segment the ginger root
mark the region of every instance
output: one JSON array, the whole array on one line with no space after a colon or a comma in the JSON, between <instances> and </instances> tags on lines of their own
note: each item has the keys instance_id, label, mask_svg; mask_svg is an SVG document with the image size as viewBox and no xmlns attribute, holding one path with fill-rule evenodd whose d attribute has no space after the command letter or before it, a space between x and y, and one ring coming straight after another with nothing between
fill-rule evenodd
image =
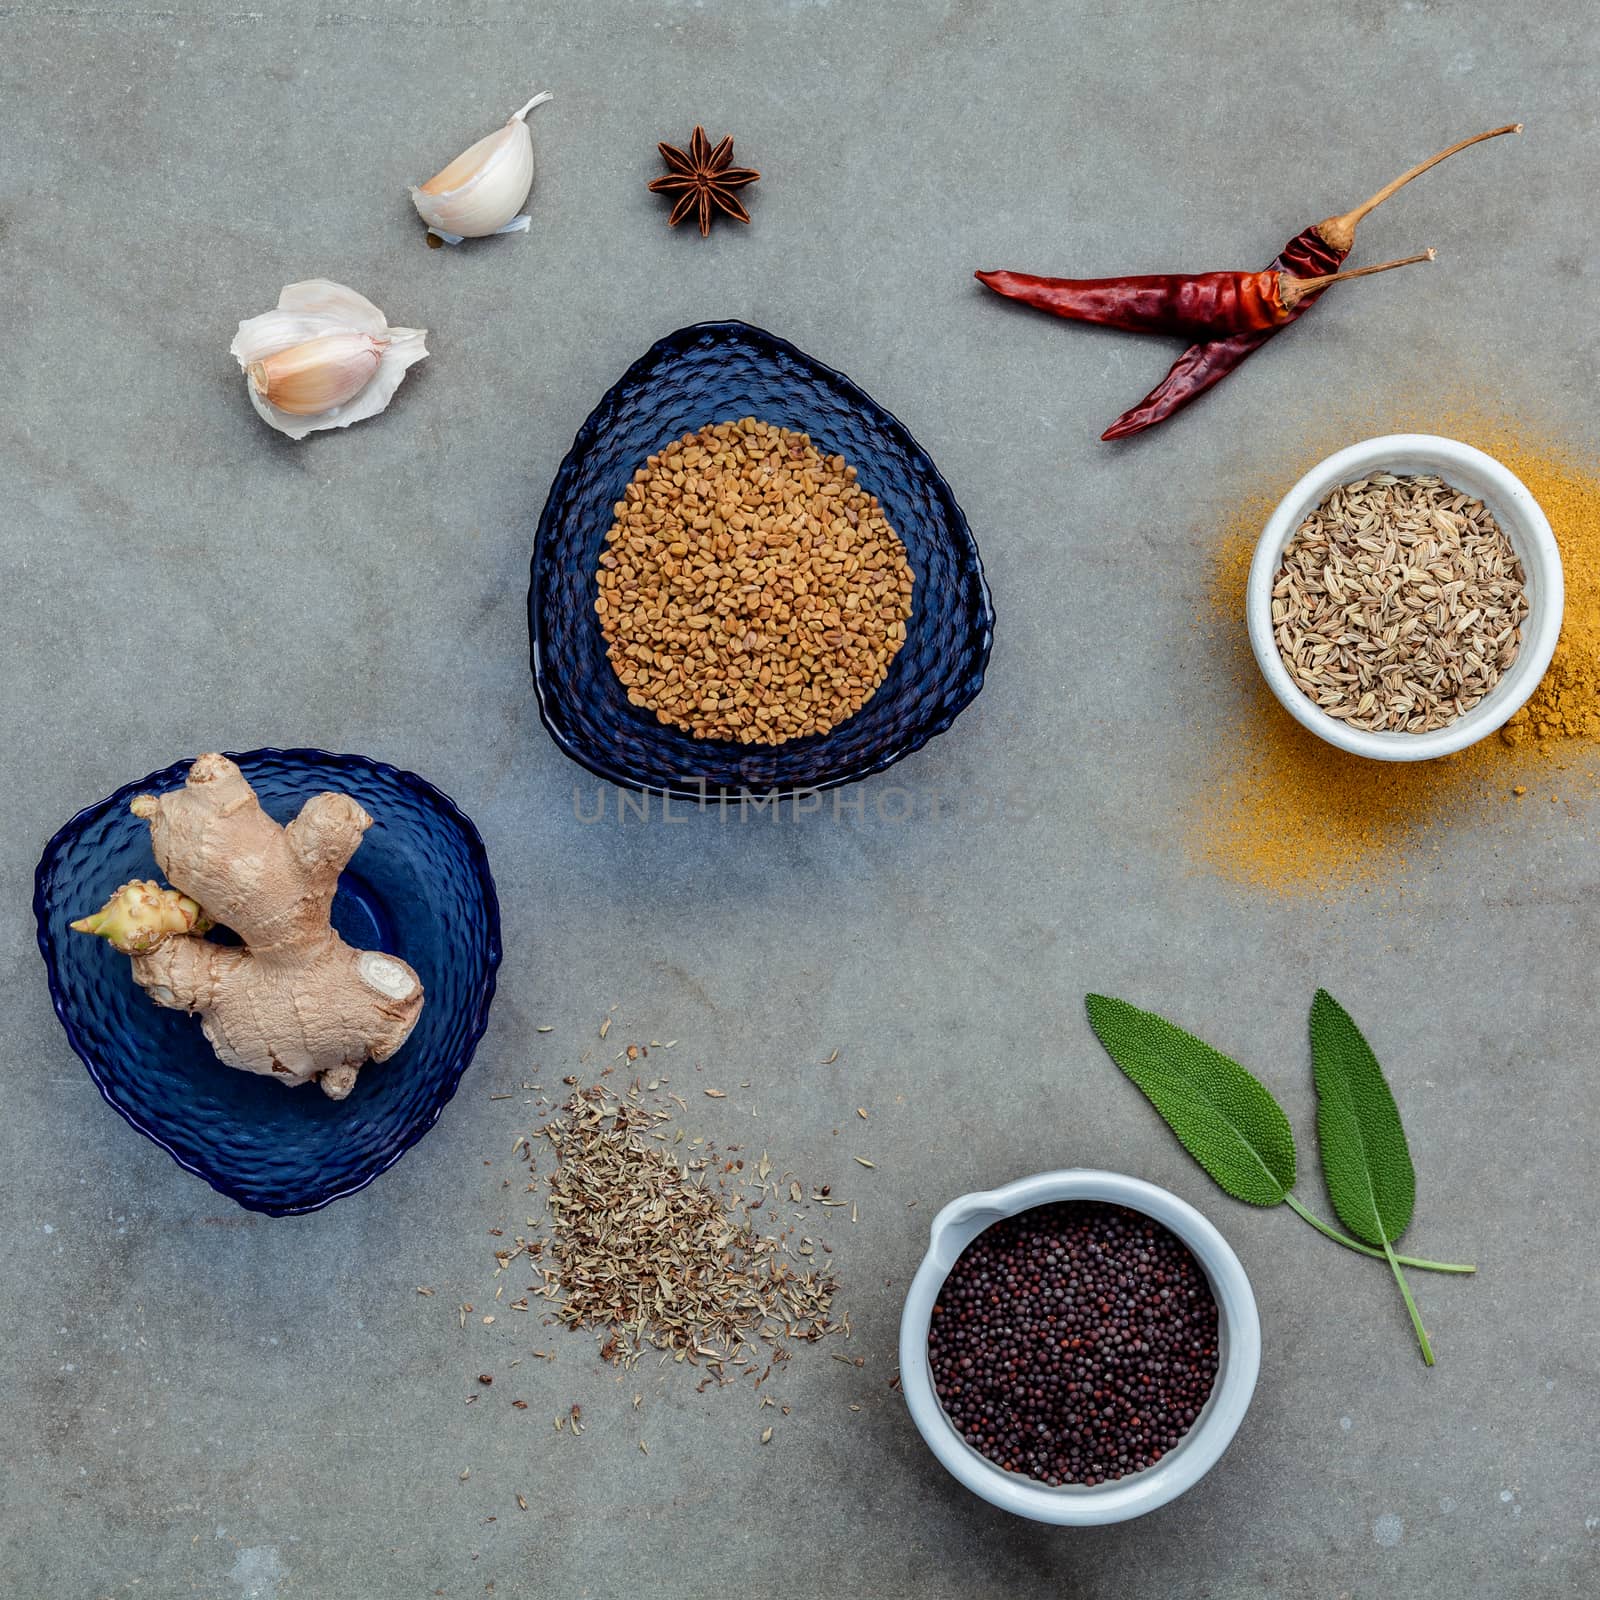
<instances>
[{"instance_id":1,"label":"ginger root","mask_svg":"<svg viewBox=\"0 0 1600 1600\"><path fill-rule=\"evenodd\" d=\"M70 923L72 930L102 936L122 953L131 955L146 952L170 934L203 934L213 925L195 901L171 888L164 889L153 880L134 880L120 887L100 912Z\"/></svg>"},{"instance_id":2,"label":"ginger root","mask_svg":"<svg viewBox=\"0 0 1600 1600\"><path fill-rule=\"evenodd\" d=\"M415 970L396 957L352 949L331 928L329 917L338 878L373 820L351 797L329 792L312 797L285 828L266 815L237 765L217 753L196 759L183 788L160 796L140 795L130 804L134 814L149 821L155 858L174 889L162 891L152 882L124 885L101 912L72 924L81 931L100 934L132 956L132 975L158 1005L199 1014L206 1037L223 1063L296 1086L315 1079L332 1099L347 1097L365 1060L383 1061L401 1048L420 1014L425 995ZM215 921L235 931L245 948L218 945L199 937Z\"/></svg>"}]
</instances>

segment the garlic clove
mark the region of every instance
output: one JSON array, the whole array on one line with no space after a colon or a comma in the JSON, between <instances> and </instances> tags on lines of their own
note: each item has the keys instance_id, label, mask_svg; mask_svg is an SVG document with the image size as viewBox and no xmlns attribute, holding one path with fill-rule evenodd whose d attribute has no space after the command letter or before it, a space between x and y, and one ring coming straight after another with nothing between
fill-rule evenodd
<instances>
[{"instance_id":1,"label":"garlic clove","mask_svg":"<svg viewBox=\"0 0 1600 1600\"><path fill-rule=\"evenodd\" d=\"M414 192L434 198L460 193L471 185L480 181L495 158L515 140L517 130L527 133L526 123L513 118L504 125L473 144L425 184L414 187Z\"/></svg>"},{"instance_id":2,"label":"garlic clove","mask_svg":"<svg viewBox=\"0 0 1600 1600\"><path fill-rule=\"evenodd\" d=\"M376 374L386 342L364 332L348 331L323 335L250 363L245 372L252 389L269 405L295 416L314 416L352 399Z\"/></svg>"},{"instance_id":3,"label":"garlic clove","mask_svg":"<svg viewBox=\"0 0 1600 1600\"><path fill-rule=\"evenodd\" d=\"M428 330L392 327L387 330L389 341L381 356L377 372L364 390L343 410L336 423L319 424L323 426L344 426L380 412L388 406L408 367L427 356L425 341Z\"/></svg>"},{"instance_id":4,"label":"garlic clove","mask_svg":"<svg viewBox=\"0 0 1600 1600\"><path fill-rule=\"evenodd\" d=\"M447 243L528 229L530 218L517 215L531 191L534 167L531 135L525 121L528 111L552 98L548 92L535 95L502 126L464 151L425 184L411 187L413 202L432 233Z\"/></svg>"},{"instance_id":5,"label":"garlic clove","mask_svg":"<svg viewBox=\"0 0 1600 1600\"><path fill-rule=\"evenodd\" d=\"M274 310L241 322L230 350L247 376L247 394L263 421L292 438L301 439L313 431L346 426L384 410L408 368L426 356L426 329L389 328L380 309L352 289L324 278L286 285ZM365 371L361 381L350 387L356 373Z\"/></svg>"}]
</instances>

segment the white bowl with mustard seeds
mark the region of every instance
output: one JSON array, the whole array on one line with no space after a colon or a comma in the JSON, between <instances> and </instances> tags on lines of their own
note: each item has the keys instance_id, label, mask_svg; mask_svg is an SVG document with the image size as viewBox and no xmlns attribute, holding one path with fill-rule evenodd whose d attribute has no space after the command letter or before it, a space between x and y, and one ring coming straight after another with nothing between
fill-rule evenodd
<instances>
[{"instance_id":1,"label":"white bowl with mustard seeds","mask_svg":"<svg viewBox=\"0 0 1600 1600\"><path fill-rule=\"evenodd\" d=\"M1027 1176L994 1190L968 1194L951 1201L932 1219L928 1249L908 1289L898 1333L901 1388L915 1427L943 1467L970 1491L1002 1510L1041 1523L1077 1527L1100 1526L1133 1519L1166 1504L1194 1486L1222 1457L1242 1422L1254 1391L1261 1362L1261 1323L1250 1282L1236 1254L1213 1224L1186 1201L1150 1182L1127 1175L1091 1169L1066 1169ZM992 1226L1062 1202L1093 1202L1138 1213L1172 1235L1192 1257L1215 1302L1217 1367L1210 1395L1187 1433L1152 1465L1091 1486L1077 1483L1051 1486L1003 1467L968 1443L940 1400L930 1353L930 1334L941 1292L967 1248Z\"/></svg>"},{"instance_id":2,"label":"white bowl with mustard seeds","mask_svg":"<svg viewBox=\"0 0 1600 1600\"><path fill-rule=\"evenodd\" d=\"M1565 596L1560 555L1546 516L1520 479L1493 457L1463 442L1425 434L1393 434L1358 442L1330 456L1306 473L1277 505L1258 542L1247 582L1246 616L1252 650L1269 687L1288 712L1306 728L1337 747L1378 761L1415 761L1453 754L1496 731L1528 700L1549 667L1560 629ZM1480 502L1513 554L1527 611L1519 623L1520 643L1500 645L1504 670L1488 669L1492 687L1443 725L1417 731L1351 726L1353 704L1366 705L1365 720L1373 721L1384 705L1384 683L1377 684L1377 713L1372 706L1373 694L1353 685L1358 702L1333 695L1335 714L1330 714L1298 683L1283 652L1285 556L1302 528L1338 489L1385 476L1401 479L1436 478L1471 502ZM1301 635L1290 633L1305 677ZM1403 716L1410 689L1393 690ZM1387 593L1378 603L1388 618L1393 597ZM1496 622L1502 638L1516 612ZM1464 614L1470 628L1480 606ZM1431 604L1414 625L1425 627Z\"/></svg>"}]
</instances>

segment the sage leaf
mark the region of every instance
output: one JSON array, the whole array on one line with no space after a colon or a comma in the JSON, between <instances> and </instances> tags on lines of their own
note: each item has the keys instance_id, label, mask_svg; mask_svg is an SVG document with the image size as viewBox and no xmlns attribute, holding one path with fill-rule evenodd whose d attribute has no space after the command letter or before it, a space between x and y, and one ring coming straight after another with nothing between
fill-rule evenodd
<instances>
[{"instance_id":1,"label":"sage leaf","mask_svg":"<svg viewBox=\"0 0 1600 1600\"><path fill-rule=\"evenodd\" d=\"M1091 1026L1117 1066L1144 1093L1189 1152L1228 1195L1263 1208L1283 1203L1296 1179L1295 1141L1287 1117L1268 1090L1242 1066L1163 1018L1118 999L1089 994L1085 1002Z\"/></svg>"},{"instance_id":2,"label":"sage leaf","mask_svg":"<svg viewBox=\"0 0 1600 1600\"><path fill-rule=\"evenodd\" d=\"M1317 989L1310 1015L1312 1062L1318 1101L1317 1125L1323 1173L1334 1210L1346 1227L1360 1239L1377 1248L1397 1242L1411 1221L1415 1197L1415 1174L1396 1103L1369 1044L1347 1012L1326 990Z\"/></svg>"},{"instance_id":3,"label":"sage leaf","mask_svg":"<svg viewBox=\"0 0 1600 1600\"><path fill-rule=\"evenodd\" d=\"M1311 1007L1310 1024L1313 1070L1318 1100L1318 1136L1324 1177L1336 1214L1355 1236L1382 1248L1402 1294L1426 1364L1434 1365L1433 1352L1413 1297L1391 1246L1409 1226L1415 1201L1415 1175L1398 1109L1371 1047L1347 1012L1327 991L1318 988Z\"/></svg>"},{"instance_id":4,"label":"sage leaf","mask_svg":"<svg viewBox=\"0 0 1600 1600\"><path fill-rule=\"evenodd\" d=\"M1237 1199L1265 1207L1284 1202L1305 1222L1346 1249L1383 1261L1393 1253L1343 1234L1312 1213L1291 1192L1296 1170L1295 1145L1288 1121L1269 1092L1246 1069L1160 1017L1106 996L1088 995L1085 1001L1091 1023L1114 1061L1148 1097L1179 1138L1219 1185ZM1394 1258L1403 1266L1454 1274L1475 1272L1475 1267L1401 1255Z\"/></svg>"}]
</instances>

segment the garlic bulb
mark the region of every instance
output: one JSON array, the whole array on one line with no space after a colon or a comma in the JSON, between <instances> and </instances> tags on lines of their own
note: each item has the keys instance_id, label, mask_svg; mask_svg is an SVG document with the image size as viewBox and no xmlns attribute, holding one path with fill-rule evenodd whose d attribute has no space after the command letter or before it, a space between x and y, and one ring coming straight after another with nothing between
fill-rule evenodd
<instances>
[{"instance_id":1,"label":"garlic bulb","mask_svg":"<svg viewBox=\"0 0 1600 1600\"><path fill-rule=\"evenodd\" d=\"M241 322L231 350L247 377L247 391L258 414L273 427L297 440L316 430L341 427L381 412L388 404L408 367L426 356L426 330L387 326L383 313L362 295L330 280L318 279L287 285L281 292L277 309Z\"/></svg>"},{"instance_id":2,"label":"garlic bulb","mask_svg":"<svg viewBox=\"0 0 1600 1600\"><path fill-rule=\"evenodd\" d=\"M519 213L530 192L533 178L533 144L525 119L531 109L553 98L547 91L534 96L499 129L478 141L423 185L410 187L414 204L434 235L452 246L470 238L528 230L531 218Z\"/></svg>"}]
</instances>

